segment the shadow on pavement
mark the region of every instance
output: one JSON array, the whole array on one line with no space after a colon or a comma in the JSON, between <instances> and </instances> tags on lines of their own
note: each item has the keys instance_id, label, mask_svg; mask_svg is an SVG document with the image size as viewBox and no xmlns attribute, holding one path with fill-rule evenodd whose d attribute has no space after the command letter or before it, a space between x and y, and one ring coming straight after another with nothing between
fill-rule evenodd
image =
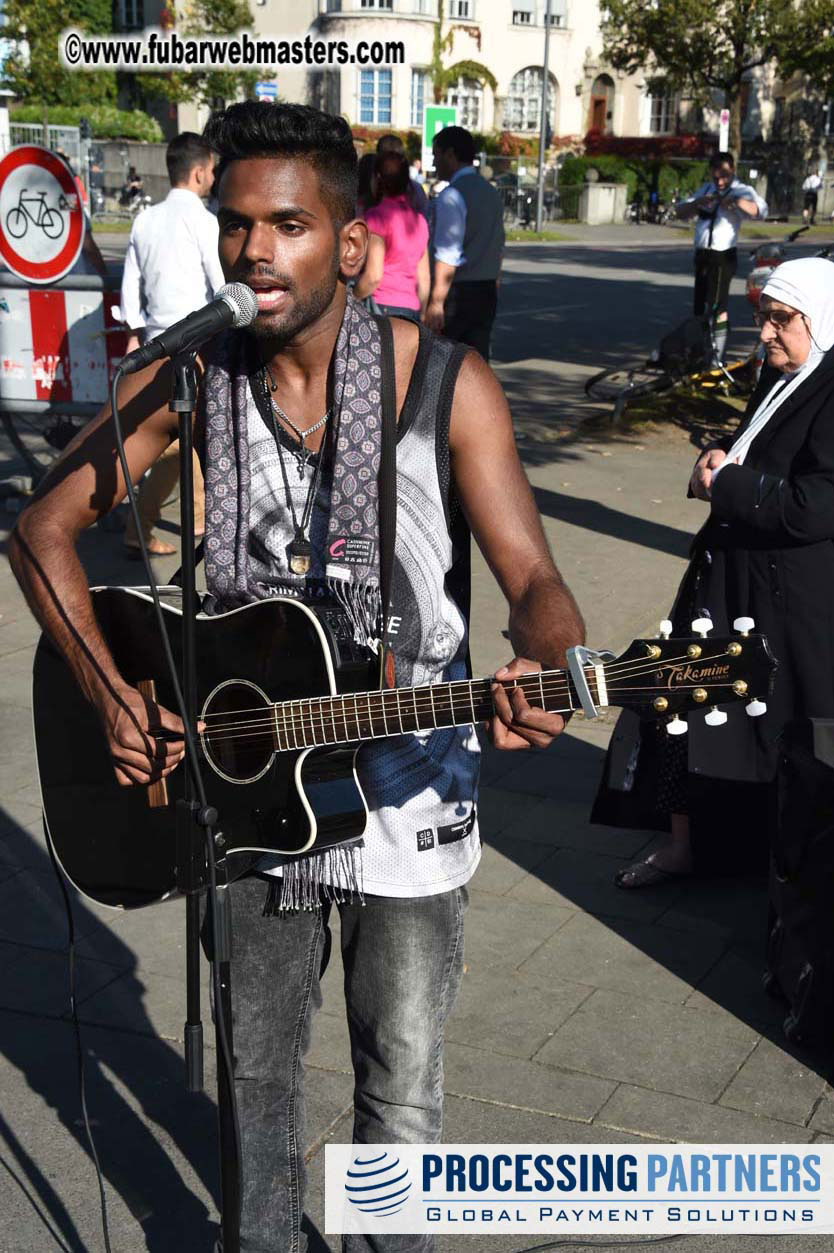
<instances>
[{"instance_id":1,"label":"shadow on pavement","mask_svg":"<svg viewBox=\"0 0 834 1253\"><path fill-rule=\"evenodd\" d=\"M644 361L662 337L692 313L692 261L688 248L611 249L601 251L559 247L545 258L534 247L513 249L502 277L493 343L496 364L505 365L536 358L570 363L594 371ZM729 303L731 329L730 354L748 352L755 337L750 308L742 289L749 267L741 260Z\"/></svg>"},{"instance_id":2,"label":"shadow on pavement","mask_svg":"<svg viewBox=\"0 0 834 1253\"><path fill-rule=\"evenodd\" d=\"M692 538L690 533L615 509L596 501L534 486L533 493L538 507L543 516L570 523L578 527L617 538L676 556L685 557L688 553Z\"/></svg>"},{"instance_id":3,"label":"shadow on pavement","mask_svg":"<svg viewBox=\"0 0 834 1253\"><path fill-rule=\"evenodd\" d=\"M207 1194L217 1198L216 1109L208 1094L187 1094L182 1049L163 1038L145 1010L146 986L138 972L135 954L113 928L101 924L103 912L71 893L77 947L76 968L78 1010L82 1024L87 1106L103 1174L142 1229L148 1251L162 1253L211 1247L211 1226L205 1200L194 1192L182 1172L185 1160ZM6 1090L17 1094L16 1132L0 1119L1 1160L13 1189L40 1216L44 1242L78 1253L98 1244L98 1211L87 1214L82 1232L69 1213L77 1188L90 1196L94 1167L87 1143L79 1097L76 1046L69 1005L65 906L48 854L32 835L0 811L3 857L0 867L0 921L4 970L0 990L0 1067L15 1070L26 1086L7 1076ZM106 987L115 1006L124 1006L125 1016L88 1014L87 1003ZM25 1133L37 1146L37 1163L19 1137ZM118 1248L118 1213L110 1219L114 1248ZM82 1159L64 1139L65 1133L83 1150ZM44 1115L44 1105L54 1112L54 1119ZM207 1071L214 1063L207 1054Z\"/></svg>"},{"instance_id":4,"label":"shadow on pavement","mask_svg":"<svg viewBox=\"0 0 834 1253\"><path fill-rule=\"evenodd\" d=\"M687 1034L672 1008L704 1011L706 1024L715 1020L716 1005L822 1077L828 1077L831 1062L819 1050L788 1045L780 1028L788 1008L763 990L768 899L765 871L734 876L690 879L637 891L620 890L612 881L616 871L652 846L656 833L589 825L588 816L603 767L604 750L578 735L568 734L545 753L500 753L488 746L484 751L480 824L486 854L474 886L500 894L507 901L582 910L518 968L536 981L551 976L611 992L615 999L631 998L634 1008L665 1001L667 1042L681 1056L687 1047ZM674 1058L662 1058L663 1040L652 1040L647 1026L646 1050L670 1077L657 1076L659 1089L674 1092ZM542 1059L552 1066L576 1064L560 1057L558 1032ZM602 1029L617 1031L616 1015ZM649 1071L644 1085L655 1086Z\"/></svg>"}]
</instances>

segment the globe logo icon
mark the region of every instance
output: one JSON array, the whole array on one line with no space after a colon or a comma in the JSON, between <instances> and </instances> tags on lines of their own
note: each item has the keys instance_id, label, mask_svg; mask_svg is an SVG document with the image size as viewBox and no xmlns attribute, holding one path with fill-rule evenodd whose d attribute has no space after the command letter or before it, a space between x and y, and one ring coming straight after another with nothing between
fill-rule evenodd
<instances>
[{"instance_id":1,"label":"globe logo icon","mask_svg":"<svg viewBox=\"0 0 834 1253\"><path fill-rule=\"evenodd\" d=\"M349 1200L360 1212L384 1216L392 1215L399 1211L406 1201L411 1188L408 1168L402 1164L399 1158L386 1152L378 1153L369 1150L366 1155L354 1158L352 1166L347 1172L345 1188Z\"/></svg>"}]
</instances>

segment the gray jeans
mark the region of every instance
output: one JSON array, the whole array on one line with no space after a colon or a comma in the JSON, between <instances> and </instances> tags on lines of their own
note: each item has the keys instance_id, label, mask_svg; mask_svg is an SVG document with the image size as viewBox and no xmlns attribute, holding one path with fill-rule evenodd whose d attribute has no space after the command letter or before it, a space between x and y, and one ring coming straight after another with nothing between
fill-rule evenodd
<instances>
[{"instance_id":1,"label":"gray jeans","mask_svg":"<svg viewBox=\"0 0 834 1253\"><path fill-rule=\"evenodd\" d=\"M306 1253L309 1238L302 1228L305 1182L304 1056L309 1045L313 1013L321 1004L320 980L330 956L329 904L318 910L275 917L261 916L267 886L259 879L245 879L232 886L233 955L231 972L236 1090L242 1139L242 1199L241 1248L254 1253ZM465 887L438 895L412 899L367 896L365 905L339 904L344 982L355 1084L353 1142L358 1143L436 1143L441 1137L444 1025L458 990L463 964L463 916L468 897ZM430 1235L346 1236L344 1253L427 1253L433 1246Z\"/></svg>"}]
</instances>

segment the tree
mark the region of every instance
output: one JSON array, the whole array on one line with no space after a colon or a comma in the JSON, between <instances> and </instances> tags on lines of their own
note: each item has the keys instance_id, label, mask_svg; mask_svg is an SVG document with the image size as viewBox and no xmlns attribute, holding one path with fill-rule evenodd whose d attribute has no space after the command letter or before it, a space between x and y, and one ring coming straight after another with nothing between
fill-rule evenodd
<instances>
[{"instance_id":1,"label":"tree","mask_svg":"<svg viewBox=\"0 0 834 1253\"><path fill-rule=\"evenodd\" d=\"M265 69L259 73L250 71L200 69L192 72L174 71L165 74L137 75L136 82L149 94L161 95L175 103L194 102L213 107L217 101L235 100L242 92L245 96L253 90L255 82L269 72ZM242 30L253 30L254 23L248 0L189 0L181 15L176 10L172 0L167 1L163 14L163 24L167 29L175 26L180 35L197 37L233 35Z\"/></svg>"},{"instance_id":2,"label":"tree","mask_svg":"<svg viewBox=\"0 0 834 1253\"><path fill-rule=\"evenodd\" d=\"M444 67L444 57L451 52L455 30L464 31L474 39L480 50L480 28L459 24L452 25L444 36L442 29L444 17L443 0L438 0L438 16L435 24L433 40L433 54L429 72L432 80L434 100L436 104L440 104L450 88L461 78L466 78L476 81L480 86L489 85L493 92L497 89L497 80L490 70L480 63L473 60L465 59Z\"/></svg>"},{"instance_id":3,"label":"tree","mask_svg":"<svg viewBox=\"0 0 834 1253\"><path fill-rule=\"evenodd\" d=\"M58 54L60 33L71 26L95 34L110 34L112 30L112 0L7 0L4 9L6 21L2 36L13 44L3 66L3 76L7 84L24 103L51 105L105 104L116 101L116 77L112 71L85 72L69 70L61 64Z\"/></svg>"},{"instance_id":4,"label":"tree","mask_svg":"<svg viewBox=\"0 0 834 1253\"><path fill-rule=\"evenodd\" d=\"M644 68L663 75L670 86L689 93L698 103L706 103L715 91L723 93L724 105L730 109L730 148L737 154L741 146L742 83L752 69L773 62L785 78L797 71L830 80L832 76L832 29L834 25L834 0L602 0L603 54L614 68L633 73Z\"/></svg>"}]
</instances>

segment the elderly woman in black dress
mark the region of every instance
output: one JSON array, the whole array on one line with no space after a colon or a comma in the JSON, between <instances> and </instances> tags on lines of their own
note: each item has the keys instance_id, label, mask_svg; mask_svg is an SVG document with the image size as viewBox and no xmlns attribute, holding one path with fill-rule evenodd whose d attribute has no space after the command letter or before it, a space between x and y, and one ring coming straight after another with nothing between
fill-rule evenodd
<instances>
[{"instance_id":1,"label":"elderly woman in black dress","mask_svg":"<svg viewBox=\"0 0 834 1253\"><path fill-rule=\"evenodd\" d=\"M702 713L689 715L689 735L671 738L662 729L621 721L608 754L605 780L594 809L593 820L620 825L656 827L670 832L667 841L644 859L618 872L616 882L625 889L661 883L709 866L698 865L698 828L719 864L730 845L724 837L764 821L772 805L779 733L794 716L834 717L834 265L824 259L804 258L780 265L765 285L757 318L768 360L737 434L710 447L698 458L690 482L690 494L710 503L710 516L692 544L692 558L672 612L674 636L691 634L690 621L708 612L718 635L732 633L736 618L753 618L756 631L764 633L779 664L766 714L747 718L743 706L728 707L724 726L707 726Z\"/></svg>"}]
</instances>

